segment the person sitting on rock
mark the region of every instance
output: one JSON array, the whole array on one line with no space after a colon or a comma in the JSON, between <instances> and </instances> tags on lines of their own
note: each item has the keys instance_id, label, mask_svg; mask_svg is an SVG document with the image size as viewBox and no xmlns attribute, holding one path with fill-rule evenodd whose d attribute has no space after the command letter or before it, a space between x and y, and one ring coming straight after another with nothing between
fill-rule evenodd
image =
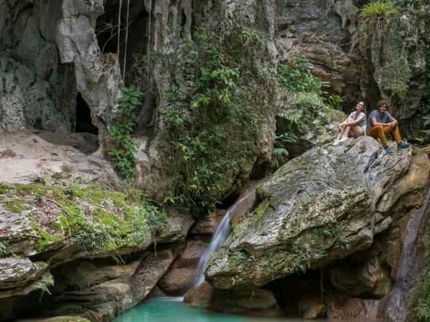
<instances>
[{"instance_id":1,"label":"person sitting on rock","mask_svg":"<svg viewBox=\"0 0 430 322\"><path fill-rule=\"evenodd\" d=\"M338 125L339 133L333 144L333 145L337 145L342 142L348 139L348 135L356 138L365 134L366 132L366 121L365 106L364 102L360 101L356 106L356 110L349 115L347 119Z\"/></svg>"},{"instance_id":2,"label":"person sitting on rock","mask_svg":"<svg viewBox=\"0 0 430 322\"><path fill-rule=\"evenodd\" d=\"M385 100L380 100L377 105L377 108L370 113L369 117L367 135L380 140L382 145L387 154L392 154L392 150L390 148L387 144L386 134L392 133L397 144L397 149L405 149L411 146L407 143L403 142L401 138L397 120L390 114L387 110L389 106Z\"/></svg>"}]
</instances>

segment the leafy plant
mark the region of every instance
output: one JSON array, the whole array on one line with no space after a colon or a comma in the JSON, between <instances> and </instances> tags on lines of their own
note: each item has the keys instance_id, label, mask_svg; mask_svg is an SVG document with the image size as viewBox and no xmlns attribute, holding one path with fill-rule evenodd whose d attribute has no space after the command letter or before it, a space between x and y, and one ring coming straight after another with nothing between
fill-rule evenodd
<instances>
[{"instance_id":1,"label":"leafy plant","mask_svg":"<svg viewBox=\"0 0 430 322\"><path fill-rule=\"evenodd\" d=\"M290 66L281 63L278 67L279 82L281 86L288 91L295 92L317 93L322 96L323 92L322 88L328 84L319 77L312 74L309 63L306 59L298 57L295 63Z\"/></svg>"},{"instance_id":2,"label":"leafy plant","mask_svg":"<svg viewBox=\"0 0 430 322\"><path fill-rule=\"evenodd\" d=\"M430 254L429 248L430 244L430 235L427 224L425 228L423 239L424 259L424 270L420 276L417 276L416 281L417 282L408 295L409 295L409 303L408 303L411 308L413 321L425 322L430 320Z\"/></svg>"},{"instance_id":3,"label":"leafy plant","mask_svg":"<svg viewBox=\"0 0 430 322\"><path fill-rule=\"evenodd\" d=\"M271 162L272 171L275 171L288 161L289 153L286 147L286 145L290 144L291 143L296 143L298 140L297 136L292 133L285 133L278 136L276 136L274 146L272 157L272 164Z\"/></svg>"},{"instance_id":4,"label":"leafy plant","mask_svg":"<svg viewBox=\"0 0 430 322\"><path fill-rule=\"evenodd\" d=\"M4 243L0 241L0 257L2 257L9 254L11 252L7 244Z\"/></svg>"},{"instance_id":5,"label":"leafy plant","mask_svg":"<svg viewBox=\"0 0 430 322\"><path fill-rule=\"evenodd\" d=\"M108 151L108 157L114 164L116 169L119 173L126 181L131 182L135 180L136 175L135 170L137 146L136 142L132 136L133 130L133 121L135 109L140 105L140 100L143 94L135 86L133 86L123 88L123 96L119 102L120 110L118 117L114 120L113 124L108 133L109 137L114 147Z\"/></svg>"},{"instance_id":6,"label":"leafy plant","mask_svg":"<svg viewBox=\"0 0 430 322\"><path fill-rule=\"evenodd\" d=\"M360 17L367 20L378 19L382 19L397 15L400 13L399 9L395 7L394 3L390 1L375 1L365 5L361 10Z\"/></svg>"},{"instance_id":7,"label":"leafy plant","mask_svg":"<svg viewBox=\"0 0 430 322\"><path fill-rule=\"evenodd\" d=\"M149 61L158 66L168 75L168 85L166 89L167 109L163 115L168 127L161 139L164 143L162 152L166 161L165 170L172 181L172 190L167 193L164 199L165 203L187 206L196 211L213 208L217 202L223 199L229 187L251 169L255 159L255 152L259 142L259 126L269 110L266 107L271 98L271 89L268 83L269 68L262 66L257 66L251 62L261 59L264 48L260 34L232 26L220 33L200 30L194 34L195 43L185 42L181 44L181 50L177 50L174 55L156 52L137 59L136 71L143 73L147 68L145 64Z\"/></svg>"},{"instance_id":8,"label":"leafy plant","mask_svg":"<svg viewBox=\"0 0 430 322\"><path fill-rule=\"evenodd\" d=\"M333 108L334 109L340 109L342 105L343 100L342 97L341 97L337 95L330 95L329 97L325 99L326 104Z\"/></svg>"}]
</instances>

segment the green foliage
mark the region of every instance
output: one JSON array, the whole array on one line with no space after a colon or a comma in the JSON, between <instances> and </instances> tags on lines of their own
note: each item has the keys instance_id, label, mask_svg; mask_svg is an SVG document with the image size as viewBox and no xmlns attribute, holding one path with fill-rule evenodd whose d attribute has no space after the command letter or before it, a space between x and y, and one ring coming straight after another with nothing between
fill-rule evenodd
<instances>
[{"instance_id":1,"label":"green foliage","mask_svg":"<svg viewBox=\"0 0 430 322\"><path fill-rule=\"evenodd\" d=\"M3 194L4 194L11 190L12 188L12 186L8 184L2 183L0 183L0 195Z\"/></svg>"},{"instance_id":2,"label":"green foliage","mask_svg":"<svg viewBox=\"0 0 430 322\"><path fill-rule=\"evenodd\" d=\"M360 17L364 19L382 19L397 15L400 13L399 9L395 7L395 4L391 1L375 1L365 5L362 9L361 8Z\"/></svg>"},{"instance_id":3,"label":"green foliage","mask_svg":"<svg viewBox=\"0 0 430 322\"><path fill-rule=\"evenodd\" d=\"M273 152L271 167L272 165L272 171L275 171L288 161L288 159L289 153L287 149L283 147L274 147Z\"/></svg>"},{"instance_id":4,"label":"green foliage","mask_svg":"<svg viewBox=\"0 0 430 322\"><path fill-rule=\"evenodd\" d=\"M341 108L343 100L342 97L341 97L337 95L329 95L328 98L325 99L325 103L332 108L338 110Z\"/></svg>"},{"instance_id":5,"label":"green foliage","mask_svg":"<svg viewBox=\"0 0 430 322\"><path fill-rule=\"evenodd\" d=\"M135 113L135 109L140 105L140 101L143 94L134 86L133 86L123 88L123 96L119 102L120 110L118 117L114 121L111 128L109 130L109 137L113 144L113 148L108 151L108 156L121 176L128 182L134 181L136 176L135 170L136 160L137 145L133 137L131 136L133 132L133 125L132 121Z\"/></svg>"},{"instance_id":6,"label":"green foliage","mask_svg":"<svg viewBox=\"0 0 430 322\"><path fill-rule=\"evenodd\" d=\"M282 124L278 124L277 135L275 140L274 149L272 157L272 171L275 171L287 161L289 156L288 147L299 141L298 136L304 134L312 127L313 130L329 122L327 115L330 108L339 108L342 102L342 98L335 95L328 95L323 89L329 85L324 79L326 75L322 72L314 72L310 64L306 59L298 57L294 64L286 65L282 64L278 65L278 76L279 84L286 93L286 103L289 108L286 114L282 119Z\"/></svg>"},{"instance_id":7,"label":"green foliage","mask_svg":"<svg viewBox=\"0 0 430 322\"><path fill-rule=\"evenodd\" d=\"M275 141L272 158L272 171L275 171L288 161L289 153L286 147L288 144L292 143L296 143L298 140L297 136L290 132L286 133L284 133L278 136L276 136Z\"/></svg>"},{"instance_id":8,"label":"green foliage","mask_svg":"<svg viewBox=\"0 0 430 322\"><path fill-rule=\"evenodd\" d=\"M279 84L286 90L290 92L296 92L315 93L319 95L323 95L323 87L327 85L322 79L312 74L309 63L306 59L298 57L296 61L292 66L281 64L278 66Z\"/></svg>"},{"instance_id":9,"label":"green foliage","mask_svg":"<svg viewBox=\"0 0 430 322\"><path fill-rule=\"evenodd\" d=\"M11 253L10 249L9 249L8 245L3 242L0 241L0 258L5 256Z\"/></svg>"},{"instance_id":10,"label":"green foliage","mask_svg":"<svg viewBox=\"0 0 430 322\"><path fill-rule=\"evenodd\" d=\"M423 268L424 270L421 275L416 278L416 283L414 288L410 291L409 298L409 305L412 310L412 317L411 321L422 322L426 322L430 321L430 236L429 225L427 224L425 228L423 239L423 245L424 257Z\"/></svg>"},{"instance_id":11,"label":"green foliage","mask_svg":"<svg viewBox=\"0 0 430 322\"><path fill-rule=\"evenodd\" d=\"M225 195L227 188L250 171L254 162L256 149L259 142L259 124L267 112L267 102L270 98L271 90L267 80L270 72L263 67L253 63L264 50L260 34L233 27L231 30L219 32L198 31L194 35L195 43L186 42L181 45L181 49L171 55L154 52L149 60L168 73L169 79L166 94L168 105L164 117L168 124L168 128L162 139L165 145L163 151L168 177L172 178L172 189L165 198L165 202L188 206L196 210L213 208ZM143 74L148 58L143 56L137 63L137 70Z\"/></svg>"},{"instance_id":12,"label":"green foliage","mask_svg":"<svg viewBox=\"0 0 430 322\"><path fill-rule=\"evenodd\" d=\"M414 321L421 322L425 322L430 321L430 267L427 266L424 271L420 285L418 285L418 290L415 296L415 300L417 303L413 313L415 317Z\"/></svg>"},{"instance_id":13,"label":"green foliage","mask_svg":"<svg viewBox=\"0 0 430 322\"><path fill-rule=\"evenodd\" d=\"M386 92L392 96L395 95L399 97L405 96L409 87L408 83L412 73L411 67L409 61L409 54L405 49L405 45L403 37L399 30L397 30L397 25L393 24L393 27L387 32L383 38L382 45L380 50L383 54L384 60L380 81L381 86ZM377 45L373 48L377 49Z\"/></svg>"}]
</instances>

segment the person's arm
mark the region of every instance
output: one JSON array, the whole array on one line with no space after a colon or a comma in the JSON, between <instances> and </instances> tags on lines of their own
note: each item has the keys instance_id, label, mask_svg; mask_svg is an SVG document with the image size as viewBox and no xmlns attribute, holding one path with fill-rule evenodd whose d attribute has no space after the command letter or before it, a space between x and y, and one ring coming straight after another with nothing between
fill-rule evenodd
<instances>
[{"instance_id":1,"label":"person's arm","mask_svg":"<svg viewBox=\"0 0 430 322\"><path fill-rule=\"evenodd\" d=\"M351 125L356 125L360 123L360 122L365 116L362 112L355 121L354 119L353 121L353 119L349 122L347 123Z\"/></svg>"},{"instance_id":2,"label":"person's arm","mask_svg":"<svg viewBox=\"0 0 430 322\"><path fill-rule=\"evenodd\" d=\"M342 127L346 124L348 123L349 117L347 118L342 122L338 124L339 131L340 130L342 130Z\"/></svg>"},{"instance_id":3,"label":"person's arm","mask_svg":"<svg viewBox=\"0 0 430 322\"><path fill-rule=\"evenodd\" d=\"M386 125L392 126L394 127L395 126L399 123L398 122L390 113L386 112L389 118L390 118L390 122Z\"/></svg>"}]
</instances>

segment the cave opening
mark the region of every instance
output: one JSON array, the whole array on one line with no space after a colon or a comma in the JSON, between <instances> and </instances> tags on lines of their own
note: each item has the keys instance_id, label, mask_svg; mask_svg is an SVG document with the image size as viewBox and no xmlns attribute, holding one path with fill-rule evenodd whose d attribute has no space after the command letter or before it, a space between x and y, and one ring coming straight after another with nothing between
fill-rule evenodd
<instances>
[{"instance_id":1,"label":"cave opening","mask_svg":"<svg viewBox=\"0 0 430 322\"><path fill-rule=\"evenodd\" d=\"M271 282L264 287L264 288L272 291L279 306L286 317L293 318L301 318L312 310L320 318L326 318L326 313L324 309L324 288L327 283L321 269L316 269L314 270L307 270L306 272L301 274L297 273ZM315 311L311 309L320 308ZM316 318L316 316L312 316L312 318Z\"/></svg>"},{"instance_id":2,"label":"cave opening","mask_svg":"<svg viewBox=\"0 0 430 322\"><path fill-rule=\"evenodd\" d=\"M91 112L90 109L88 105L85 101L80 93L78 93L76 100L76 120L75 133L82 133L84 132L93 134L98 135L98 128L92 124Z\"/></svg>"}]
</instances>

